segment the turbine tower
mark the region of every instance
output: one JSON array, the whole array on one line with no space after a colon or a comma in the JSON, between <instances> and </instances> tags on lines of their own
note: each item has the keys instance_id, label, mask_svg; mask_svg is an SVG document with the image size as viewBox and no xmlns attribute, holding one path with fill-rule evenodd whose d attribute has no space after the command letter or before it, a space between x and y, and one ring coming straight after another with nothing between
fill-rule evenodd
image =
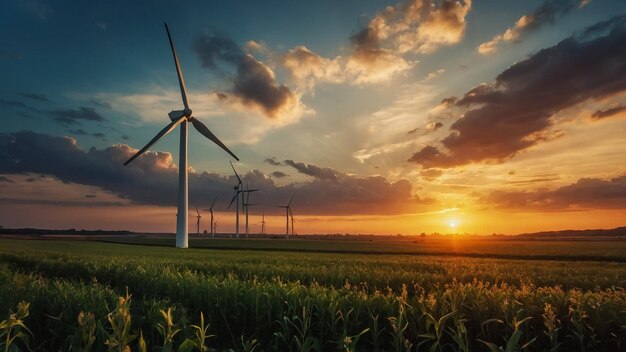
<instances>
[{"instance_id":1,"label":"turbine tower","mask_svg":"<svg viewBox=\"0 0 626 352\"><path fill-rule=\"evenodd\" d=\"M179 182L178 205L176 233L176 247L181 248L188 248L188 170L187 157L188 135L188 122L191 122L194 128L201 134L219 146L237 160L239 160L236 155L232 152L201 122L196 118L192 116L192 111L189 106L184 80L175 48L167 24L164 23L176 68L184 109L175 111L168 113L171 122L154 137L151 141L123 164L127 165L147 150L160 139L172 131L180 125L179 171Z\"/></svg>"},{"instance_id":2,"label":"turbine tower","mask_svg":"<svg viewBox=\"0 0 626 352\"><path fill-rule=\"evenodd\" d=\"M275 207L284 208L286 212L286 232L287 240L289 237L289 215L291 210L290 205L293 200L295 194L294 192L290 200L287 204L288 205L279 205Z\"/></svg>"},{"instance_id":3,"label":"turbine tower","mask_svg":"<svg viewBox=\"0 0 626 352\"><path fill-rule=\"evenodd\" d=\"M245 201L243 204L245 211L245 228L246 240L249 236L249 223L248 219L249 215L249 206L259 205L257 204L259 203L249 203L249 201L250 193L258 191L258 189L249 189L249 186L247 186L247 189L244 189L245 195Z\"/></svg>"},{"instance_id":4,"label":"turbine tower","mask_svg":"<svg viewBox=\"0 0 626 352\"><path fill-rule=\"evenodd\" d=\"M264 218L264 212L262 215L261 230L261 234L262 236L265 235L265 230L266 222Z\"/></svg>"},{"instance_id":5,"label":"turbine tower","mask_svg":"<svg viewBox=\"0 0 626 352\"><path fill-rule=\"evenodd\" d=\"M217 196L216 196L213 201L211 207L209 208L211 219L210 217L211 225L211 235L214 240L215 237L215 232L214 228L216 223L214 219L214 215L213 208L217 199Z\"/></svg>"},{"instance_id":6,"label":"turbine tower","mask_svg":"<svg viewBox=\"0 0 626 352\"><path fill-rule=\"evenodd\" d=\"M201 234L200 233L200 222L201 216L199 212L197 207L195 207L195 209L197 213L197 235Z\"/></svg>"},{"instance_id":7,"label":"turbine tower","mask_svg":"<svg viewBox=\"0 0 626 352\"><path fill-rule=\"evenodd\" d=\"M290 207L289 210L289 215L291 219L291 235L295 235L295 229L294 224L296 220L294 218Z\"/></svg>"},{"instance_id":8,"label":"turbine tower","mask_svg":"<svg viewBox=\"0 0 626 352\"><path fill-rule=\"evenodd\" d=\"M231 161L230 163L232 168L237 178L238 182L233 188L234 188L235 193L228 207L229 210L232 205L235 200L236 202L236 237L238 240L239 236L239 194L242 193L243 189L242 181L235 169Z\"/></svg>"}]
</instances>

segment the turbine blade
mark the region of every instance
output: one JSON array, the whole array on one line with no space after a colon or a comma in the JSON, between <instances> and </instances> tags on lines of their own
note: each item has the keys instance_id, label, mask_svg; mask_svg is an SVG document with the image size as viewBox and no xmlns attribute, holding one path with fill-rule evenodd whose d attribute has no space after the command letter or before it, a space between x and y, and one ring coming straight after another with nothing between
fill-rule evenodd
<instances>
[{"instance_id":1,"label":"turbine blade","mask_svg":"<svg viewBox=\"0 0 626 352\"><path fill-rule=\"evenodd\" d=\"M231 167L233 170L239 182L240 185L242 182L232 163L233 162L230 162L231 166Z\"/></svg>"},{"instance_id":2,"label":"turbine blade","mask_svg":"<svg viewBox=\"0 0 626 352\"><path fill-rule=\"evenodd\" d=\"M184 80L175 48L173 43L167 23L164 23L173 55L177 72L181 94L183 102L185 109L189 109L189 107Z\"/></svg>"},{"instance_id":3,"label":"turbine blade","mask_svg":"<svg viewBox=\"0 0 626 352\"><path fill-rule=\"evenodd\" d=\"M217 199L217 196L215 196L215 197L210 208L211 212Z\"/></svg>"},{"instance_id":4,"label":"turbine blade","mask_svg":"<svg viewBox=\"0 0 626 352\"><path fill-rule=\"evenodd\" d=\"M239 194L239 191L236 191L234 196L229 204L229 205L227 209L231 209L230 208L235 200L236 200Z\"/></svg>"},{"instance_id":5,"label":"turbine blade","mask_svg":"<svg viewBox=\"0 0 626 352\"><path fill-rule=\"evenodd\" d=\"M192 116L191 121L195 129L200 133L219 146L228 153L239 162L239 158L231 151L201 122L196 118Z\"/></svg>"},{"instance_id":6,"label":"turbine blade","mask_svg":"<svg viewBox=\"0 0 626 352\"><path fill-rule=\"evenodd\" d=\"M162 130L145 146L134 155L130 159L123 164L127 165L143 153L160 139L172 131L176 127L187 118L183 116L177 120L173 121L169 124Z\"/></svg>"},{"instance_id":7,"label":"turbine blade","mask_svg":"<svg viewBox=\"0 0 626 352\"><path fill-rule=\"evenodd\" d=\"M197 207L195 207L195 209L198 215L199 218L200 216L200 214Z\"/></svg>"},{"instance_id":8,"label":"turbine blade","mask_svg":"<svg viewBox=\"0 0 626 352\"><path fill-rule=\"evenodd\" d=\"M294 192L290 200L287 205L289 207L294 198L295 194L295 192Z\"/></svg>"}]
</instances>

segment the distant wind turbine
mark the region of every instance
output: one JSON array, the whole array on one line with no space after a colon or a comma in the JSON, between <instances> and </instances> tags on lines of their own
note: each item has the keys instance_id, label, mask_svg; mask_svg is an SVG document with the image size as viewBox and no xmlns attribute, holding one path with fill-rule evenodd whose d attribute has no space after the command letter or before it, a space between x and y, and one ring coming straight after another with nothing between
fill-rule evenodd
<instances>
[{"instance_id":1,"label":"distant wind turbine","mask_svg":"<svg viewBox=\"0 0 626 352\"><path fill-rule=\"evenodd\" d=\"M264 213L262 214L261 229L261 235L265 235L265 230L266 222L264 217Z\"/></svg>"},{"instance_id":2,"label":"distant wind turbine","mask_svg":"<svg viewBox=\"0 0 626 352\"><path fill-rule=\"evenodd\" d=\"M287 205L279 205L275 207L284 208L286 212L286 235L288 239L289 237L289 215L291 210L290 206L294 198L295 194L296 193L294 193L291 198Z\"/></svg>"},{"instance_id":3,"label":"distant wind turbine","mask_svg":"<svg viewBox=\"0 0 626 352\"><path fill-rule=\"evenodd\" d=\"M200 233L200 222L201 216L197 207L195 207L195 209L197 213L197 235L201 234Z\"/></svg>"},{"instance_id":4,"label":"distant wind turbine","mask_svg":"<svg viewBox=\"0 0 626 352\"><path fill-rule=\"evenodd\" d=\"M217 199L217 196L216 196L209 209L211 217L210 219L211 223L211 234L212 238L215 238L215 230L214 230L216 222L215 222L214 218L214 214L213 210L215 203Z\"/></svg>"},{"instance_id":5,"label":"distant wind turbine","mask_svg":"<svg viewBox=\"0 0 626 352\"><path fill-rule=\"evenodd\" d=\"M172 111L168 113L169 117L172 122L159 132L151 141L123 164L127 165L144 152L159 140L180 125L179 184L176 243L176 247L181 248L188 248L188 167L187 158L188 136L188 122L191 122L196 130L204 136L219 146L237 160L239 160L236 155L232 152L201 122L196 118L192 116L192 111L189 106L184 80L175 48L166 22L165 27L168 37L176 68L182 100L184 106L183 110Z\"/></svg>"}]
</instances>

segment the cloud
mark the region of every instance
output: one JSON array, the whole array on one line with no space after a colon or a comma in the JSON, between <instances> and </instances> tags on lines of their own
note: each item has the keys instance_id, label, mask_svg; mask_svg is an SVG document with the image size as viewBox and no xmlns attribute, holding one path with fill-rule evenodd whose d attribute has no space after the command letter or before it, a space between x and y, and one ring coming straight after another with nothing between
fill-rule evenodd
<instances>
[{"instance_id":1,"label":"cloud","mask_svg":"<svg viewBox=\"0 0 626 352\"><path fill-rule=\"evenodd\" d=\"M233 86L229 93L222 93L221 100L228 100L235 99L243 105L253 109L270 118L277 118L297 110L302 114L304 110L298 96L286 86L277 82L274 71L269 67L241 49L232 39L221 34L213 32L208 32L198 37L193 46L203 66L226 75L228 70L224 68L224 64L235 68L232 78Z\"/></svg>"},{"instance_id":2,"label":"cloud","mask_svg":"<svg viewBox=\"0 0 626 352\"><path fill-rule=\"evenodd\" d=\"M424 79L425 80L430 80L434 79L438 77L445 72L445 69L438 69L434 71L429 73Z\"/></svg>"},{"instance_id":3,"label":"cloud","mask_svg":"<svg viewBox=\"0 0 626 352\"><path fill-rule=\"evenodd\" d=\"M271 157L273 158L267 158L263 161L271 165L276 166L281 166L284 164L280 163L282 162L276 161L276 157Z\"/></svg>"},{"instance_id":4,"label":"cloud","mask_svg":"<svg viewBox=\"0 0 626 352\"><path fill-rule=\"evenodd\" d=\"M479 53L484 54L489 54L493 53L497 50L497 46L502 42L513 42L517 43L522 41L524 36L539 29L545 25L550 24L554 24L556 20L574 9L586 6L591 0L547 0L540 6L533 10L531 14L524 15L517 20L513 26L501 34L496 35L492 40L481 44L478 48Z\"/></svg>"},{"instance_id":5,"label":"cloud","mask_svg":"<svg viewBox=\"0 0 626 352\"><path fill-rule=\"evenodd\" d=\"M446 99L446 104L465 111L450 127L451 133L440 141L445 150L437 146L427 145L410 157L409 161L419 164L426 168L439 167L443 168L481 162L501 162L547 138L547 130L555 124L552 118L555 114L591 99L598 100L618 94L626 89L626 47L621 44L626 34L626 16L620 16L594 26L581 34L567 38L554 46L540 51L523 61L514 64L497 76L495 82L474 87L461 98Z\"/></svg>"},{"instance_id":6,"label":"cloud","mask_svg":"<svg viewBox=\"0 0 626 352\"><path fill-rule=\"evenodd\" d=\"M284 55L282 65L289 71L292 78L299 86L310 89L318 82L341 83L345 82L358 85L373 84L387 81L407 72L415 66L417 62L406 59L403 55L409 53L430 54L441 47L459 43L464 34L466 25L465 18L471 7L471 0L444 0L437 3L431 0L412 0L387 7L378 13L362 28L350 37L351 51L347 57L338 56L332 59L323 57L303 46L297 46Z\"/></svg>"},{"instance_id":7,"label":"cloud","mask_svg":"<svg viewBox=\"0 0 626 352\"><path fill-rule=\"evenodd\" d=\"M0 134L0 173L22 175L32 173L50 175L68 185L74 184L93 186L114 194L117 198L135 203L168 206L176 204L178 184L178 169L173 163L172 154L163 152L147 152L127 167L122 164L137 150L121 143L102 149L92 148L84 151L73 138L53 136L31 132L18 132L9 134ZM282 186L277 186L271 178L257 169L241 175L244 183L261 190L255 196L255 201L262 202L265 212L276 214L278 210L272 205L284 203L295 191L294 210L295 214L396 214L413 212L424 204L433 201L413 196L411 183L407 180L389 181L383 177L361 177L345 174L331 169L290 161L293 167L316 177L312 181ZM232 186L236 184L235 175L225 177L214 173L190 171L189 177L190 202L205 207L216 196L225 202L232 197ZM90 193L81 188L81 195Z\"/></svg>"},{"instance_id":8,"label":"cloud","mask_svg":"<svg viewBox=\"0 0 626 352\"><path fill-rule=\"evenodd\" d=\"M46 96L42 94L23 92L22 93L18 93L19 96L26 98L39 102L44 102L48 103L51 102L49 98Z\"/></svg>"},{"instance_id":9,"label":"cloud","mask_svg":"<svg viewBox=\"0 0 626 352\"><path fill-rule=\"evenodd\" d=\"M321 168L317 166L303 163L298 163L291 160L285 160L284 163L289 166L293 167L295 169L300 173L319 179L324 180L337 180L338 176L336 171L332 169L328 168Z\"/></svg>"},{"instance_id":10,"label":"cloud","mask_svg":"<svg viewBox=\"0 0 626 352\"><path fill-rule=\"evenodd\" d=\"M598 110L591 115L591 119L597 120L601 119L620 114L621 113L626 111L626 106L620 105L604 110Z\"/></svg>"},{"instance_id":11,"label":"cloud","mask_svg":"<svg viewBox=\"0 0 626 352\"><path fill-rule=\"evenodd\" d=\"M483 201L496 207L517 209L528 208L537 208L545 210L555 210L585 208L599 209L616 208L626 208L626 174L609 179L589 178L581 178L575 183L550 190L546 189L524 192L496 191L489 194Z\"/></svg>"},{"instance_id":12,"label":"cloud","mask_svg":"<svg viewBox=\"0 0 626 352\"><path fill-rule=\"evenodd\" d=\"M443 0L438 3L431 0L414 0L403 3L399 3L394 6L389 6L384 10L378 13L353 39L357 44L357 50L361 48L375 48L386 45L401 53L412 52L427 54L434 52L440 47L459 43L464 34L466 26L465 18L471 9L471 0Z\"/></svg>"},{"instance_id":13,"label":"cloud","mask_svg":"<svg viewBox=\"0 0 626 352\"><path fill-rule=\"evenodd\" d=\"M296 46L283 55L282 60L282 66L291 74L291 79L303 89L312 89L317 82L339 83L344 81L345 77L343 64L341 56L333 59L324 58L318 54L313 52L304 46Z\"/></svg>"},{"instance_id":14,"label":"cloud","mask_svg":"<svg viewBox=\"0 0 626 352\"><path fill-rule=\"evenodd\" d=\"M443 123L439 122L431 122L427 124L426 129L430 131L435 131L443 127Z\"/></svg>"},{"instance_id":15,"label":"cloud","mask_svg":"<svg viewBox=\"0 0 626 352\"><path fill-rule=\"evenodd\" d=\"M438 8L433 2L424 1L425 5L429 7L429 12L422 23L418 26L416 31L401 35L399 46L402 51L415 51L423 53L432 53L441 46L455 44L459 43L464 34L466 26L465 18L471 8L471 0L462 1L442 0Z\"/></svg>"},{"instance_id":16,"label":"cloud","mask_svg":"<svg viewBox=\"0 0 626 352\"><path fill-rule=\"evenodd\" d=\"M10 179L4 176L0 176L0 182L10 183L14 183L15 182Z\"/></svg>"},{"instance_id":17,"label":"cloud","mask_svg":"<svg viewBox=\"0 0 626 352\"><path fill-rule=\"evenodd\" d=\"M431 181L437 178L443 174L443 171L439 169L427 169L421 171L420 174L421 177L428 181Z\"/></svg>"},{"instance_id":18,"label":"cloud","mask_svg":"<svg viewBox=\"0 0 626 352\"><path fill-rule=\"evenodd\" d=\"M88 107L80 107L80 109L70 109L56 110L51 112L51 113L55 120L63 124L75 124L80 122L81 120L86 121L94 121L99 122L107 120L92 108Z\"/></svg>"},{"instance_id":19,"label":"cloud","mask_svg":"<svg viewBox=\"0 0 626 352\"><path fill-rule=\"evenodd\" d=\"M270 175L275 178L283 178L289 176L289 175L283 172L279 171L275 171L270 174Z\"/></svg>"}]
</instances>

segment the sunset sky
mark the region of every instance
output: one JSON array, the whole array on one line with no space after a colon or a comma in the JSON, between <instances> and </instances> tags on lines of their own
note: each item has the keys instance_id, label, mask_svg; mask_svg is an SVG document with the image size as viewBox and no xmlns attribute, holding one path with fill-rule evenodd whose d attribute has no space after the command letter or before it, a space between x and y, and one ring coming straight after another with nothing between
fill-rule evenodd
<instances>
[{"instance_id":1,"label":"sunset sky","mask_svg":"<svg viewBox=\"0 0 626 352\"><path fill-rule=\"evenodd\" d=\"M234 164L246 183L261 190L252 196L252 232L260 231L260 214L265 212L270 232L284 232L284 215L275 205L286 203L295 191L293 206L297 233L388 233L418 234L422 232L513 233L563 229L606 228L626 225L626 0L475 1L205 1L159 2L137 1L57 1L29 0L0 2L0 113L0 226L174 232L177 194L178 132L170 134L127 167L122 164L169 122L168 111L182 109L176 74L163 22L171 27L194 112L242 161ZM209 227L207 207L216 195L218 232L234 231L234 211L226 210L236 183L225 152L190 128L189 147L189 206L203 209L202 229Z\"/></svg>"}]
</instances>

